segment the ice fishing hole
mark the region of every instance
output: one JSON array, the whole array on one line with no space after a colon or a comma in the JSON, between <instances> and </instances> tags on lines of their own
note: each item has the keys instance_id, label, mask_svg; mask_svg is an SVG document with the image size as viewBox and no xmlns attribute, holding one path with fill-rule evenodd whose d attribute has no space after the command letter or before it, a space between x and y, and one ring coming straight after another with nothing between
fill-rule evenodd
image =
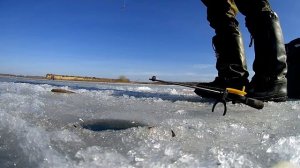
<instances>
[{"instance_id":1,"label":"ice fishing hole","mask_svg":"<svg viewBox=\"0 0 300 168\"><path fill-rule=\"evenodd\" d=\"M92 131L97 131L114 130L123 130L135 127L143 127L147 126L147 125L141 122L130 120L111 119L98 119L96 120L91 120L85 121L81 123L80 124L81 127ZM77 127L75 124L74 127Z\"/></svg>"}]
</instances>

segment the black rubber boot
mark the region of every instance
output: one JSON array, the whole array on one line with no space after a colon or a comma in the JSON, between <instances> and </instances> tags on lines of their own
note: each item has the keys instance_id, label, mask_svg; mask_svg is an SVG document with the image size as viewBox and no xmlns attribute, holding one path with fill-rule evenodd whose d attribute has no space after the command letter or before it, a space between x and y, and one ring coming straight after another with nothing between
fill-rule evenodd
<instances>
[{"instance_id":1,"label":"black rubber boot","mask_svg":"<svg viewBox=\"0 0 300 168\"><path fill-rule=\"evenodd\" d=\"M257 78L255 75L250 83L250 84L247 96L250 97L264 101L284 102L285 101L287 100L287 82L286 78L279 79L263 78Z\"/></svg>"},{"instance_id":2,"label":"black rubber boot","mask_svg":"<svg viewBox=\"0 0 300 168\"><path fill-rule=\"evenodd\" d=\"M213 44L215 49L217 60L216 67L218 71L218 77L212 82L202 83L197 84L202 87L213 88L217 88L224 89L229 87L242 90L243 87L248 85L249 81L247 79L249 75L247 69L246 61L244 52L244 48L241 35L237 25L232 24L228 26L227 25L227 29L223 28L216 31L216 36L213 37ZM196 89L195 92L198 95L202 97L211 97L207 93Z\"/></svg>"},{"instance_id":3,"label":"black rubber boot","mask_svg":"<svg viewBox=\"0 0 300 168\"><path fill-rule=\"evenodd\" d=\"M282 32L279 21L278 16L274 12L270 11L263 11L258 15L253 15L252 17L246 16L246 24L254 40L255 54L255 60L253 66L253 70L256 72L250 83L250 88L248 91L248 96L265 101L286 101L287 97L287 81L285 76L287 71L286 56L285 46L284 44Z\"/></svg>"}]
</instances>

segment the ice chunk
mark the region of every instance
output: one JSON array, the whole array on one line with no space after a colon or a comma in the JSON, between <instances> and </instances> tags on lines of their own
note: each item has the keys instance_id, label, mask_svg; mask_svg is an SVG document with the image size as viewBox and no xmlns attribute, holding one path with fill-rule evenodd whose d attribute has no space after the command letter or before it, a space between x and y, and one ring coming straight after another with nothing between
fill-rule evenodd
<instances>
[{"instance_id":1,"label":"ice chunk","mask_svg":"<svg viewBox=\"0 0 300 168\"><path fill-rule=\"evenodd\" d=\"M285 137L281 138L273 145L269 148L267 149L267 153L274 153L278 154L281 160L285 160L298 165L300 166L300 136L293 136L289 137Z\"/></svg>"}]
</instances>

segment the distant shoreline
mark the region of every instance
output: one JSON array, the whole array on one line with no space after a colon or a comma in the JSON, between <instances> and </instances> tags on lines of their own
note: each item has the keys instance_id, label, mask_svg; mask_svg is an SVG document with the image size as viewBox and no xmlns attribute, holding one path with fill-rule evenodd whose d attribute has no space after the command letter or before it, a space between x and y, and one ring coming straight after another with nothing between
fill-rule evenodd
<instances>
[{"instance_id":1,"label":"distant shoreline","mask_svg":"<svg viewBox=\"0 0 300 168\"><path fill-rule=\"evenodd\" d=\"M36 79L47 80L45 77L41 76L31 76L21 75L7 74L0 74L0 77L12 77L21 78Z\"/></svg>"},{"instance_id":2,"label":"distant shoreline","mask_svg":"<svg viewBox=\"0 0 300 168\"><path fill-rule=\"evenodd\" d=\"M68 79L66 78L55 79L47 78L48 73L45 78L45 76L35 76L23 75L5 74L0 74L0 77L21 78L37 80L45 80L62 81L66 81L81 82L104 83L112 83L131 84L157 84L159 83L147 82L139 82L127 80L106 78L85 77L79 76L58 75L56 76L73 77Z\"/></svg>"},{"instance_id":3,"label":"distant shoreline","mask_svg":"<svg viewBox=\"0 0 300 168\"><path fill-rule=\"evenodd\" d=\"M64 75L56 74L47 74L46 77L46 79L53 80L58 80L75 81L82 81L95 82L99 82L116 83L129 83L131 82L128 78L124 76L120 76L118 79L104 78L95 77L79 76Z\"/></svg>"}]
</instances>

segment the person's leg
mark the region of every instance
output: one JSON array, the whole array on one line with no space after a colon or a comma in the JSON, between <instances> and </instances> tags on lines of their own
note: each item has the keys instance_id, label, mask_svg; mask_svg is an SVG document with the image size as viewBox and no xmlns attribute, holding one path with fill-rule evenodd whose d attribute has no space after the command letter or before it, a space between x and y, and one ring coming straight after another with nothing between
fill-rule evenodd
<instances>
[{"instance_id":1,"label":"person's leg","mask_svg":"<svg viewBox=\"0 0 300 168\"><path fill-rule=\"evenodd\" d=\"M270 100L277 101L285 101L287 97L287 84L286 75L287 69L286 58L286 54L284 42L281 28L278 17L275 12L273 12L268 1L269 0L236 0L236 4L240 12L246 16L246 25L254 40L255 60L253 64L253 70L256 72L250 84L249 96L266 101Z\"/></svg>"},{"instance_id":2,"label":"person's leg","mask_svg":"<svg viewBox=\"0 0 300 168\"><path fill-rule=\"evenodd\" d=\"M233 0L201 0L207 7L207 18L209 22L211 27L215 30L216 35L212 39L216 54L217 59L216 63L216 67L218 71L218 77L213 82L207 83L199 83L200 86L204 86L213 87L223 88L232 87L238 89L242 89L243 86L248 84L248 74L245 56L243 43L237 20L236 21L235 17L238 11ZM201 91L195 90L195 94L206 97Z\"/></svg>"}]
</instances>

